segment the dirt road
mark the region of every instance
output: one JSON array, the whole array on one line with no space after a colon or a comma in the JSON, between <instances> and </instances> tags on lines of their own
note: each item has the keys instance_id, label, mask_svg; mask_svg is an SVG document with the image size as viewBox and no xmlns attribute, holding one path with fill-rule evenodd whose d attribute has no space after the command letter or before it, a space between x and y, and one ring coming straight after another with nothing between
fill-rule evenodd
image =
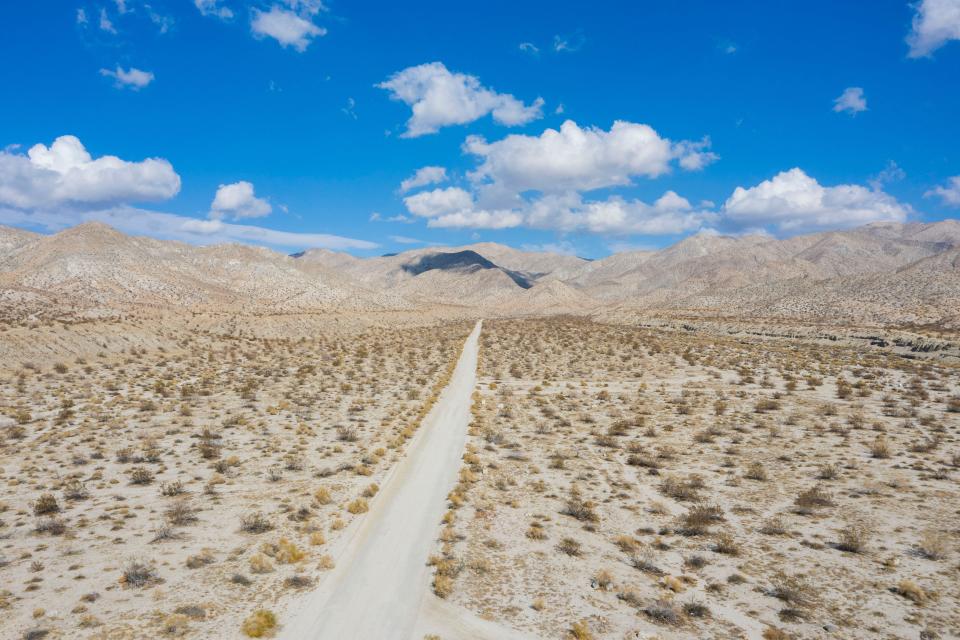
<instances>
[{"instance_id":1,"label":"dirt road","mask_svg":"<svg viewBox=\"0 0 960 640\"><path fill-rule=\"evenodd\" d=\"M430 575L426 562L446 508L446 495L455 484L470 418L471 396L475 385L480 327L479 321L467 340L450 382L424 420L406 452L336 561L337 565L316 590L294 605L294 617L284 625L280 637L301 640L396 639L408 640L412 637L423 600L429 589Z\"/></svg>"}]
</instances>

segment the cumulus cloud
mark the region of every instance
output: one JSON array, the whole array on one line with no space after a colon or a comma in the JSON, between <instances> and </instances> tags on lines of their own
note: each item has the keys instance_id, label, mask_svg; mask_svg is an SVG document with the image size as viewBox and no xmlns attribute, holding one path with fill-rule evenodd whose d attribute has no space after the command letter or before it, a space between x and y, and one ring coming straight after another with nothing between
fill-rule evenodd
<instances>
[{"instance_id":1,"label":"cumulus cloud","mask_svg":"<svg viewBox=\"0 0 960 640\"><path fill-rule=\"evenodd\" d=\"M487 208L479 206L470 193L462 189L451 187L416 194L405 199L405 203L412 214L428 218L428 227L498 229L521 227L567 232L584 231L597 234L616 235L642 234L655 235L676 234L700 228L704 223L714 221L717 216L713 212L696 209L686 200L670 190L651 205L639 200L626 200L616 195L603 200L584 201L579 193L546 194L513 207L499 208Z\"/></svg>"},{"instance_id":2,"label":"cumulus cloud","mask_svg":"<svg viewBox=\"0 0 960 640\"><path fill-rule=\"evenodd\" d=\"M912 28L906 39L910 49L908 55L912 58L917 58L929 56L937 49L952 40L960 40L960 0L923 0L915 6L916 12L912 21Z\"/></svg>"},{"instance_id":3,"label":"cumulus cloud","mask_svg":"<svg viewBox=\"0 0 960 640\"><path fill-rule=\"evenodd\" d=\"M676 165L687 170L697 170L716 160L718 156L709 150L710 140L674 142L661 136L647 125L618 121L607 131L594 127L582 128L572 121L566 121L559 130L547 129L540 136L511 135L493 143L477 136L468 137L463 147L464 152L479 158L478 168L468 174L469 184L418 192L404 198L405 207L413 216L426 219L429 227L502 229L520 226L568 233L581 231L609 235L649 234L653 235L676 234L697 229L718 217L711 204L695 206L674 192L668 191L652 204L615 195L600 199L585 199L582 193L603 188L631 185L636 177L655 178L668 172Z\"/></svg>"},{"instance_id":4,"label":"cumulus cloud","mask_svg":"<svg viewBox=\"0 0 960 640\"><path fill-rule=\"evenodd\" d=\"M437 132L442 127L472 122L490 114L497 123L507 126L521 125L542 117L543 100L539 97L530 105L526 105L512 95L498 93L482 85L477 77L461 73L450 72L440 61L407 68L394 74L387 80L375 86L390 92L390 97L411 107L412 113L402 137L416 137Z\"/></svg>"},{"instance_id":5,"label":"cumulus cloud","mask_svg":"<svg viewBox=\"0 0 960 640\"><path fill-rule=\"evenodd\" d=\"M53 232L84 222L95 221L102 222L129 234L150 236L202 245L237 242L283 248L325 248L335 250L360 249L375 249L378 245L374 242L329 234L289 232L275 230L257 226L227 223L220 220L202 220L174 214L147 210L125 206L83 211L54 210L25 211L0 207L0 224L5 224L38 228Z\"/></svg>"},{"instance_id":6,"label":"cumulus cloud","mask_svg":"<svg viewBox=\"0 0 960 640\"><path fill-rule=\"evenodd\" d=\"M232 18L234 14L228 7L222 6L220 0L194 0L195 5L202 15L216 17L222 20L228 20Z\"/></svg>"},{"instance_id":7,"label":"cumulus cloud","mask_svg":"<svg viewBox=\"0 0 960 640\"><path fill-rule=\"evenodd\" d=\"M417 216L430 218L442 215L469 209L473 207L473 196L464 189L457 187L450 187L421 192L404 198L404 204L411 213Z\"/></svg>"},{"instance_id":8,"label":"cumulus cloud","mask_svg":"<svg viewBox=\"0 0 960 640\"><path fill-rule=\"evenodd\" d=\"M31 209L61 205L75 206L102 205L162 200L170 198L179 192L181 183L179 176L166 159L151 158L138 162L129 162L113 156L102 156L94 160L77 137L68 135L59 137L49 147L37 143L24 155L7 150L0 152L0 204L21 209Z\"/></svg>"},{"instance_id":9,"label":"cumulus cloud","mask_svg":"<svg viewBox=\"0 0 960 640\"><path fill-rule=\"evenodd\" d=\"M946 204L952 206L960 206L960 176L954 176L948 179L946 185L938 186L926 192L924 197L938 197Z\"/></svg>"},{"instance_id":10,"label":"cumulus cloud","mask_svg":"<svg viewBox=\"0 0 960 640\"><path fill-rule=\"evenodd\" d=\"M426 166L417 170L414 175L402 181L400 185L400 192L405 193L413 189L428 185L441 183L447 180L446 168L439 166Z\"/></svg>"},{"instance_id":11,"label":"cumulus cloud","mask_svg":"<svg viewBox=\"0 0 960 640\"><path fill-rule=\"evenodd\" d=\"M855 115L860 112L867 110L867 105L863 89L859 87L847 87L839 97L834 100L833 112L846 112L851 115Z\"/></svg>"},{"instance_id":12,"label":"cumulus cloud","mask_svg":"<svg viewBox=\"0 0 960 640\"><path fill-rule=\"evenodd\" d=\"M713 212L696 209L684 198L672 191L668 191L652 204L636 199L629 200L618 196L611 196L603 200L585 201L577 194L549 195L532 202L526 217L526 225L534 228L556 230L564 232L585 231L591 233L609 235L672 235L699 229L706 223L714 221L717 216Z\"/></svg>"},{"instance_id":13,"label":"cumulus cloud","mask_svg":"<svg viewBox=\"0 0 960 640\"><path fill-rule=\"evenodd\" d=\"M911 209L884 192L852 184L824 187L800 169L794 168L750 188L737 187L724 205L723 212L728 222L744 226L771 227L781 232L797 232L824 229L851 227L877 221L904 221Z\"/></svg>"},{"instance_id":14,"label":"cumulus cloud","mask_svg":"<svg viewBox=\"0 0 960 640\"><path fill-rule=\"evenodd\" d=\"M481 158L481 165L469 175L474 182L489 183L517 193L530 190L549 192L596 189L605 187L629 185L634 177L657 177L670 171L672 162L677 159L682 168L699 169L718 158L707 150L709 139L697 143L685 142L676 143L660 136L651 126L617 120L608 132L593 126L582 128L569 119L557 130L548 128L539 136L512 135L492 143L479 136L468 137L464 145L465 152Z\"/></svg>"},{"instance_id":15,"label":"cumulus cloud","mask_svg":"<svg viewBox=\"0 0 960 640\"><path fill-rule=\"evenodd\" d=\"M100 75L113 78L118 88L130 88L134 90L139 90L149 85L155 78L154 73L134 68L130 68L125 70L118 65L114 71L106 68L100 69Z\"/></svg>"},{"instance_id":16,"label":"cumulus cloud","mask_svg":"<svg viewBox=\"0 0 960 640\"><path fill-rule=\"evenodd\" d=\"M245 181L239 181L235 183L219 185L210 208L209 217L215 220L221 220L227 218L237 219L263 217L268 215L273 211L270 203L266 200L255 196L253 183Z\"/></svg>"},{"instance_id":17,"label":"cumulus cloud","mask_svg":"<svg viewBox=\"0 0 960 640\"><path fill-rule=\"evenodd\" d=\"M300 52L305 51L314 37L326 35L327 30L313 23L312 16L322 8L322 4L313 2L304 2L296 0L288 0L289 9L276 4L272 5L269 11L264 11L254 8L252 11L251 30L256 38L269 37L276 39L283 47L291 47Z\"/></svg>"}]
</instances>

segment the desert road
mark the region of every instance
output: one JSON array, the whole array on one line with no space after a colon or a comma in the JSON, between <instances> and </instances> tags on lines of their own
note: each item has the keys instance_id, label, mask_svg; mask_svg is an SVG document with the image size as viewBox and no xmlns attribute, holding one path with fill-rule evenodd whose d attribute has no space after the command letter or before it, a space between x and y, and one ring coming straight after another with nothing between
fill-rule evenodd
<instances>
[{"instance_id":1,"label":"desert road","mask_svg":"<svg viewBox=\"0 0 960 640\"><path fill-rule=\"evenodd\" d=\"M426 623L417 621L422 608L432 612L436 607L424 605L427 598L434 598L429 591L430 571L426 563L446 506L446 496L455 484L470 420L471 396L475 386L480 328L479 321L467 340L449 383L422 423L407 451L337 560L337 565L317 589L295 605L294 616L280 634L282 638L302 640L392 639L407 640Z\"/></svg>"}]
</instances>

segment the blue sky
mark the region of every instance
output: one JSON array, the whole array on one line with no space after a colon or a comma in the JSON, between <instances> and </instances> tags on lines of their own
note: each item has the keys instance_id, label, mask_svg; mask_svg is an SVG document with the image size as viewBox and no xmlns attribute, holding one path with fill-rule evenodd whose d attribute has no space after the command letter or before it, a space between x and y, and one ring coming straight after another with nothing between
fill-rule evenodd
<instances>
[{"instance_id":1,"label":"blue sky","mask_svg":"<svg viewBox=\"0 0 960 640\"><path fill-rule=\"evenodd\" d=\"M662 246L703 229L728 233L763 232L781 236L885 220L933 220L957 216L960 197L960 0L783 3L775 2L415 3L296 0L102 0L94 2L7 2L0 25L0 222L50 232L89 218L104 220L126 231L202 243L225 241L258 242L288 251L318 245L370 255L435 243L502 242L519 247L552 248L594 257L625 248Z\"/></svg>"}]
</instances>

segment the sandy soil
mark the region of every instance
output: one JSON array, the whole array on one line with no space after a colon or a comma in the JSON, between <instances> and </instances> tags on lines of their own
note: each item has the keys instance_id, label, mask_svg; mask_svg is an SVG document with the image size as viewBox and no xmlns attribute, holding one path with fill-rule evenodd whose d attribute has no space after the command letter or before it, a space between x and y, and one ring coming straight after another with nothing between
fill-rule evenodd
<instances>
[{"instance_id":1,"label":"sandy soil","mask_svg":"<svg viewBox=\"0 0 960 640\"><path fill-rule=\"evenodd\" d=\"M474 416L460 478L437 536L433 590L448 603L469 609L475 616L546 638L953 638L960 627L960 565L957 552L960 461L960 367L949 359L920 360L880 350L793 339L760 339L595 324L571 319L485 322Z\"/></svg>"},{"instance_id":2,"label":"sandy soil","mask_svg":"<svg viewBox=\"0 0 960 640\"><path fill-rule=\"evenodd\" d=\"M336 555L337 566L311 595L289 604L291 621L284 626L280 637L294 639L326 639L339 640L351 638L409 639L413 630L422 599L429 587L429 573L426 562L435 528L445 510L445 497L455 482L470 416L470 399L475 384L479 333L482 326L478 323L469 337L448 385L422 423L405 456L386 479L370 511L356 526L342 552Z\"/></svg>"},{"instance_id":3,"label":"sandy soil","mask_svg":"<svg viewBox=\"0 0 960 640\"><path fill-rule=\"evenodd\" d=\"M42 637L53 638L238 637L246 620L258 610L277 612L329 572L340 539L378 498L378 489L402 455L422 418L446 383L472 323L423 328L355 328L293 339L177 330L177 325L150 326L144 323L87 356L67 356L51 341L49 359L30 360L32 350L6 361L0 377L0 638ZM108 328L87 326L89 335L108 335ZM282 614L272 628L285 624Z\"/></svg>"}]
</instances>

